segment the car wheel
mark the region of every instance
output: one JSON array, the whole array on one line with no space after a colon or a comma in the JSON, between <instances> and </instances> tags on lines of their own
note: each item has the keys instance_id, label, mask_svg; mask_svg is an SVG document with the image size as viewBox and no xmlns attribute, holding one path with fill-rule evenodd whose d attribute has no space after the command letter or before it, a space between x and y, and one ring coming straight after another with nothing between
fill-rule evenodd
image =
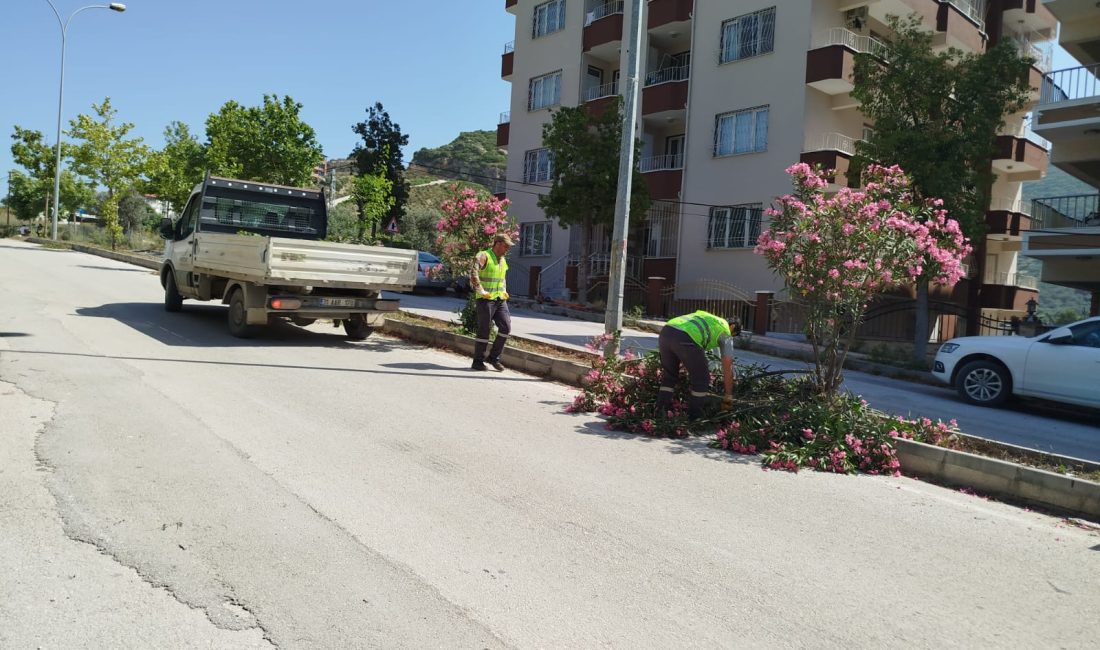
<instances>
[{"instance_id":1,"label":"car wheel","mask_svg":"<svg viewBox=\"0 0 1100 650\"><path fill-rule=\"evenodd\" d=\"M1005 402L1011 394L1011 378L1006 368L997 362L986 360L978 360L965 364L957 374L955 384L957 392L963 400L971 404L983 406L996 406Z\"/></svg>"},{"instance_id":2,"label":"car wheel","mask_svg":"<svg viewBox=\"0 0 1100 650\"><path fill-rule=\"evenodd\" d=\"M183 298L178 291L174 278L174 272L169 269L165 283L164 307L167 312L177 312L181 311L182 307Z\"/></svg>"},{"instance_id":3,"label":"car wheel","mask_svg":"<svg viewBox=\"0 0 1100 650\"><path fill-rule=\"evenodd\" d=\"M247 324L247 309L245 303L243 290L237 287L231 295L229 303L228 318L228 327L231 334L238 338L250 338L256 335L256 327L251 325Z\"/></svg>"},{"instance_id":4,"label":"car wheel","mask_svg":"<svg viewBox=\"0 0 1100 650\"><path fill-rule=\"evenodd\" d=\"M358 341L364 340L369 337L373 330L361 316L343 320L343 325L347 336L349 340Z\"/></svg>"}]
</instances>

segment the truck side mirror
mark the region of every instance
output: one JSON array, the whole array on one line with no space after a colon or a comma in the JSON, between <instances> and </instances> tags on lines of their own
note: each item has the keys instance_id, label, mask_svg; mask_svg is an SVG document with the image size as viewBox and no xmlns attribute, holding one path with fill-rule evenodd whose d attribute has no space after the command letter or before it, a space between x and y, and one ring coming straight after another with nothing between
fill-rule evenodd
<instances>
[{"instance_id":1,"label":"truck side mirror","mask_svg":"<svg viewBox=\"0 0 1100 650\"><path fill-rule=\"evenodd\" d=\"M174 232L173 221L169 218L166 217L162 219L159 229L159 234L161 238L169 240L174 238Z\"/></svg>"}]
</instances>

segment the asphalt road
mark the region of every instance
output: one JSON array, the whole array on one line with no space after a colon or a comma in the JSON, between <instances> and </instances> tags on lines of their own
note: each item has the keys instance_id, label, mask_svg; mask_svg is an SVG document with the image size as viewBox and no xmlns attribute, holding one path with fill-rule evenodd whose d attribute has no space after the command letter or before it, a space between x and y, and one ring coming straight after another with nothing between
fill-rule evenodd
<instances>
[{"instance_id":1,"label":"asphalt road","mask_svg":"<svg viewBox=\"0 0 1100 650\"><path fill-rule=\"evenodd\" d=\"M909 479L763 471L756 460L711 450L699 441L654 440L608 432L596 417L563 414L571 389L514 373L472 373L461 357L383 337L352 344L331 327L273 327L262 340L239 341L226 334L224 307L187 303L181 314L164 313L158 281L149 271L94 257L0 240L0 614L0 647L346 648L765 647L1093 647L1100 630L1100 532L1057 519Z\"/></svg>"},{"instance_id":2,"label":"asphalt road","mask_svg":"<svg viewBox=\"0 0 1100 650\"><path fill-rule=\"evenodd\" d=\"M959 399L953 390L945 386L919 384L855 371L845 371L844 388L862 396L875 408L898 415L927 417L947 421L955 418L964 432L990 439L1076 458L1100 462L1100 416L1096 411L1030 401L1017 401L1007 408L993 409L969 405ZM603 331L603 324L532 312L517 309L513 311L513 332L537 340L583 349L584 343ZM404 309L447 320L457 320L456 311L462 308L463 300L452 297L411 294L394 294L401 299ZM738 356L738 363L766 366L772 369L806 368L805 363L741 350ZM655 349L657 338L654 333L627 329L624 335L624 345L643 350Z\"/></svg>"}]
</instances>

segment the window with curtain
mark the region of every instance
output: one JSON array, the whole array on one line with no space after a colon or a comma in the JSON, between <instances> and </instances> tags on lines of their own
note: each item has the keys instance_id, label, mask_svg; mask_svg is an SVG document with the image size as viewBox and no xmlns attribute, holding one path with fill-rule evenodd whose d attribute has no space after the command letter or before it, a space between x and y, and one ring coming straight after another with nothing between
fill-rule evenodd
<instances>
[{"instance_id":1,"label":"window with curtain","mask_svg":"<svg viewBox=\"0 0 1100 650\"><path fill-rule=\"evenodd\" d=\"M769 106L761 106L722 114L716 117L714 152L715 157L766 151L768 143L768 124Z\"/></svg>"},{"instance_id":2,"label":"window with curtain","mask_svg":"<svg viewBox=\"0 0 1100 650\"><path fill-rule=\"evenodd\" d=\"M552 223L548 221L539 222L525 223L521 225L520 241L521 245L521 256L546 256L551 254Z\"/></svg>"},{"instance_id":3,"label":"window with curtain","mask_svg":"<svg viewBox=\"0 0 1100 650\"><path fill-rule=\"evenodd\" d=\"M553 0L536 5L533 16L532 37L537 38L562 30L565 26L565 0Z\"/></svg>"},{"instance_id":4,"label":"window with curtain","mask_svg":"<svg viewBox=\"0 0 1100 650\"><path fill-rule=\"evenodd\" d=\"M775 23L775 7L740 16L724 21L722 25L720 64L773 52L774 47Z\"/></svg>"},{"instance_id":5,"label":"window with curtain","mask_svg":"<svg viewBox=\"0 0 1100 650\"><path fill-rule=\"evenodd\" d=\"M561 84L561 71L559 71L531 79L529 89L529 96L528 109L532 111L553 106L560 104Z\"/></svg>"},{"instance_id":6,"label":"window with curtain","mask_svg":"<svg viewBox=\"0 0 1100 650\"><path fill-rule=\"evenodd\" d=\"M716 249L749 248L754 247L760 235L763 215L762 203L752 203L729 206L711 207L708 220L707 248Z\"/></svg>"},{"instance_id":7,"label":"window with curtain","mask_svg":"<svg viewBox=\"0 0 1100 650\"><path fill-rule=\"evenodd\" d=\"M551 179L553 167L551 152L544 148L527 151L525 154L523 178L525 183L545 182Z\"/></svg>"}]
</instances>

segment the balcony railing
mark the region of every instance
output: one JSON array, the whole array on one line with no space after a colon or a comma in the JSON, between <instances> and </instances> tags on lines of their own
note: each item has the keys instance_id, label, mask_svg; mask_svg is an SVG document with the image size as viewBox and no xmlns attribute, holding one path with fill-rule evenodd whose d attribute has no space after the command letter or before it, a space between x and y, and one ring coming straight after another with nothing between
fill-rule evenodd
<instances>
[{"instance_id":1,"label":"balcony railing","mask_svg":"<svg viewBox=\"0 0 1100 650\"><path fill-rule=\"evenodd\" d=\"M984 20L986 4L986 0L948 0L948 4L953 5L978 25L983 31L985 28L985 20Z\"/></svg>"},{"instance_id":2,"label":"balcony railing","mask_svg":"<svg viewBox=\"0 0 1100 650\"><path fill-rule=\"evenodd\" d=\"M987 272L984 283L988 284L1006 286L1013 286L1033 290L1038 290L1040 280L1033 276L1016 273L997 273Z\"/></svg>"},{"instance_id":3,"label":"balcony railing","mask_svg":"<svg viewBox=\"0 0 1100 650\"><path fill-rule=\"evenodd\" d=\"M888 47L884 42L867 35L861 35L844 28L836 27L823 32L815 41L814 49L835 45L841 45L860 53L867 53L882 59L887 59Z\"/></svg>"},{"instance_id":4,"label":"balcony railing","mask_svg":"<svg viewBox=\"0 0 1100 650\"><path fill-rule=\"evenodd\" d=\"M1040 103L1049 104L1100 96L1100 63L1055 71L1045 75Z\"/></svg>"},{"instance_id":5,"label":"balcony railing","mask_svg":"<svg viewBox=\"0 0 1100 650\"><path fill-rule=\"evenodd\" d=\"M624 0L613 0L593 6L586 14L585 27L596 21L611 15L624 13Z\"/></svg>"},{"instance_id":6,"label":"balcony railing","mask_svg":"<svg viewBox=\"0 0 1100 650\"><path fill-rule=\"evenodd\" d=\"M504 46L504 50L503 54L513 53L515 49L515 40L507 42Z\"/></svg>"},{"instance_id":7,"label":"balcony railing","mask_svg":"<svg viewBox=\"0 0 1100 650\"><path fill-rule=\"evenodd\" d=\"M506 111L501 113L500 112L499 120L498 124L503 124L510 123L510 111Z\"/></svg>"},{"instance_id":8,"label":"balcony railing","mask_svg":"<svg viewBox=\"0 0 1100 650\"><path fill-rule=\"evenodd\" d=\"M1032 209L1033 229L1038 228L1046 229L1100 227L1100 194L1082 194L1057 197L1040 198L1032 200Z\"/></svg>"},{"instance_id":9,"label":"balcony railing","mask_svg":"<svg viewBox=\"0 0 1100 650\"><path fill-rule=\"evenodd\" d=\"M856 145L857 139L837 132L830 132L822 134L812 141L805 151L837 151L851 156L856 153Z\"/></svg>"},{"instance_id":10,"label":"balcony railing","mask_svg":"<svg viewBox=\"0 0 1100 650\"><path fill-rule=\"evenodd\" d=\"M584 101L588 102L607 97L618 95L618 85L617 81L597 86L592 86L585 89L584 94Z\"/></svg>"},{"instance_id":11,"label":"balcony railing","mask_svg":"<svg viewBox=\"0 0 1100 650\"><path fill-rule=\"evenodd\" d=\"M647 73L645 81L645 86L651 86L663 83L684 81L689 79L690 65L683 65L681 66L669 67Z\"/></svg>"},{"instance_id":12,"label":"balcony railing","mask_svg":"<svg viewBox=\"0 0 1100 650\"><path fill-rule=\"evenodd\" d=\"M683 154L672 154L668 155L653 156L641 159L639 163L639 168L642 173L683 169Z\"/></svg>"},{"instance_id":13,"label":"balcony railing","mask_svg":"<svg viewBox=\"0 0 1100 650\"><path fill-rule=\"evenodd\" d=\"M1047 40L1033 32L1029 34L1019 34L1011 33L1006 35L1007 39L1014 43L1019 53L1033 59L1035 67L1044 72L1050 72L1052 65L1052 50ZM1036 42L1043 42L1044 46L1038 46Z\"/></svg>"},{"instance_id":14,"label":"balcony railing","mask_svg":"<svg viewBox=\"0 0 1100 650\"><path fill-rule=\"evenodd\" d=\"M1016 213L1030 216L1031 212L1031 207L1029 202L1021 200L1015 200L995 198L991 200L990 211L1002 211Z\"/></svg>"}]
</instances>

